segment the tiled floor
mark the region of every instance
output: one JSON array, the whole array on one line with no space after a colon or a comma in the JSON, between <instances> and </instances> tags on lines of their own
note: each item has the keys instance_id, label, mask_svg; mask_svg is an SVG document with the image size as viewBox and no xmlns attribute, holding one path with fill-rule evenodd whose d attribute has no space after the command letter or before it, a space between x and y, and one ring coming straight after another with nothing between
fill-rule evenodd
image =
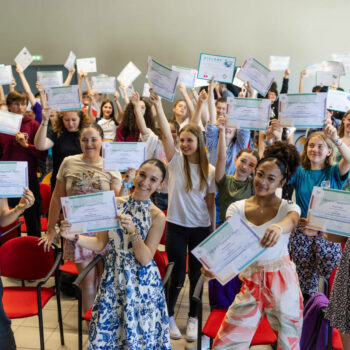
<instances>
[{"instance_id":1,"label":"tiled floor","mask_svg":"<svg viewBox=\"0 0 350 350\"><path fill-rule=\"evenodd\" d=\"M45 307L43 312L45 345L45 349L50 350L72 350L78 348L77 327L77 301L73 298L62 295L62 306L65 346L61 346L60 342L59 329L57 319L57 310L55 298L52 298ZM40 349L38 322L37 316L27 318L12 320L12 328L14 332L17 348L24 350ZM189 301L188 296L189 284L187 279L185 285L180 294L178 304L175 310L175 317L180 331L185 334ZM172 342L173 350L196 349L195 343L189 343L183 338ZM15 285L21 285L18 281L6 278L2 278L4 286ZM87 343L87 334L88 328L86 324L83 325L83 348L86 349ZM206 302L203 311L204 320L208 317L209 311L208 303ZM204 301L208 301L208 291L205 287L203 297ZM261 349L272 349L269 347L254 347L255 350Z\"/></svg>"}]
</instances>

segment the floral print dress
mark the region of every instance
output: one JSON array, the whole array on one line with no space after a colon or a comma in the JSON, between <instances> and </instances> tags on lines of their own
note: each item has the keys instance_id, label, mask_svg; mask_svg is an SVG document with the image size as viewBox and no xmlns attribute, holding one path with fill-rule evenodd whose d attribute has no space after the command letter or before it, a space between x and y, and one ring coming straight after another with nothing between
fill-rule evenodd
<instances>
[{"instance_id":1,"label":"floral print dress","mask_svg":"<svg viewBox=\"0 0 350 350\"><path fill-rule=\"evenodd\" d=\"M156 349L162 350L171 349L167 308L161 278L156 264L153 259L147 266L142 266L136 259L133 253L132 246L126 231L122 228L109 231L109 251L99 289L92 311L89 333L88 350L105 349L116 349L120 350L129 349L143 349L147 350ZM149 208L152 201L136 201L131 196L119 208L118 213L131 215L135 226L139 230L142 240L146 239L148 231L152 224Z\"/></svg>"}]
</instances>

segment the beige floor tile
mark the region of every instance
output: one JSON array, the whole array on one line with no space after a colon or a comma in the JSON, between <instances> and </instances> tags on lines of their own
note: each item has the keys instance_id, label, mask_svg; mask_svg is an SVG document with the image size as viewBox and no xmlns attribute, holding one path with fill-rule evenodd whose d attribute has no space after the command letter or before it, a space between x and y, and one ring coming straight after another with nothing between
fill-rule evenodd
<instances>
[{"instance_id":1,"label":"beige floor tile","mask_svg":"<svg viewBox=\"0 0 350 350\"><path fill-rule=\"evenodd\" d=\"M18 348L31 349L39 349L40 347L39 328L37 327L29 327L19 326L15 331L14 333L16 344ZM54 330L52 329L44 328L44 340L46 341L50 336Z\"/></svg>"},{"instance_id":2,"label":"beige floor tile","mask_svg":"<svg viewBox=\"0 0 350 350\"><path fill-rule=\"evenodd\" d=\"M64 341L65 345L63 346L61 345L60 338L60 334L58 329L56 329L50 336L46 342L45 343L45 350L76 350L78 347L78 337L77 332L72 330L68 330L64 332ZM87 335L83 333L83 344L88 341L87 340ZM86 350L86 346L82 348Z\"/></svg>"},{"instance_id":3,"label":"beige floor tile","mask_svg":"<svg viewBox=\"0 0 350 350\"><path fill-rule=\"evenodd\" d=\"M78 326L78 320L77 311L68 311L64 318L63 319L63 324L64 330L74 331L77 332ZM88 332L88 323L85 321L84 320L82 324L83 328L83 332L84 334Z\"/></svg>"},{"instance_id":4,"label":"beige floor tile","mask_svg":"<svg viewBox=\"0 0 350 350\"><path fill-rule=\"evenodd\" d=\"M55 309L48 309L44 308L43 313L43 322L45 326L45 328L51 329L55 329L59 326L58 319L58 315L57 308ZM28 317L24 319L24 321L21 325L21 326L32 327L38 327L38 316L31 316L33 317ZM68 314L69 310L62 310L62 317L64 320L64 317Z\"/></svg>"}]
</instances>

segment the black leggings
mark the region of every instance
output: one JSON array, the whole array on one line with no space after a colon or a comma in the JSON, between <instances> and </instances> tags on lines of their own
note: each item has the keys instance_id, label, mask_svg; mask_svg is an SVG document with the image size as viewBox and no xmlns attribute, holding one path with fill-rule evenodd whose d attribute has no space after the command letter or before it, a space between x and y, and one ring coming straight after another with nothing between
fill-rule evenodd
<instances>
[{"instance_id":1,"label":"black leggings","mask_svg":"<svg viewBox=\"0 0 350 350\"><path fill-rule=\"evenodd\" d=\"M200 273L201 264L190 251L210 235L210 227L199 227L193 228L185 227L168 222L167 224L166 237L166 249L168 260L175 263L170 283L168 310L169 316L174 316L174 309L180 292L185 280L186 272L186 256L188 246L189 254L188 269L190 284L189 302L190 306L189 315L191 317L197 317L198 309L192 300L192 296L197 282L200 276L201 272Z\"/></svg>"}]
</instances>

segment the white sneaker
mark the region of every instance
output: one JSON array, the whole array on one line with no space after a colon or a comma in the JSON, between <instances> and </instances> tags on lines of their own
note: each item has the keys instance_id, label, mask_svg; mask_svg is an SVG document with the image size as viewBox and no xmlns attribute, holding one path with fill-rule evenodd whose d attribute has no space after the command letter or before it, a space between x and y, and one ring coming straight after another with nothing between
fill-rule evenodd
<instances>
[{"instance_id":1,"label":"white sneaker","mask_svg":"<svg viewBox=\"0 0 350 350\"><path fill-rule=\"evenodd\" d=\"M170 316L172 317L169 317L169 322L170 334L170 338L176 340L181 338L182 336L182 335L176 324L176 322L174 316Z\"/></svg>"},{"instance_id":2,"label":"white sneaker","mask_svg":"<svg viewBox=\"0 0 350 350\"><path fill-rule=\"evenodd\" d=\"M186 336L186 340L189 342L197 341L198 321L196 318L190 317L189 318L187 322Z\"/></svg>"}]
</instances>

